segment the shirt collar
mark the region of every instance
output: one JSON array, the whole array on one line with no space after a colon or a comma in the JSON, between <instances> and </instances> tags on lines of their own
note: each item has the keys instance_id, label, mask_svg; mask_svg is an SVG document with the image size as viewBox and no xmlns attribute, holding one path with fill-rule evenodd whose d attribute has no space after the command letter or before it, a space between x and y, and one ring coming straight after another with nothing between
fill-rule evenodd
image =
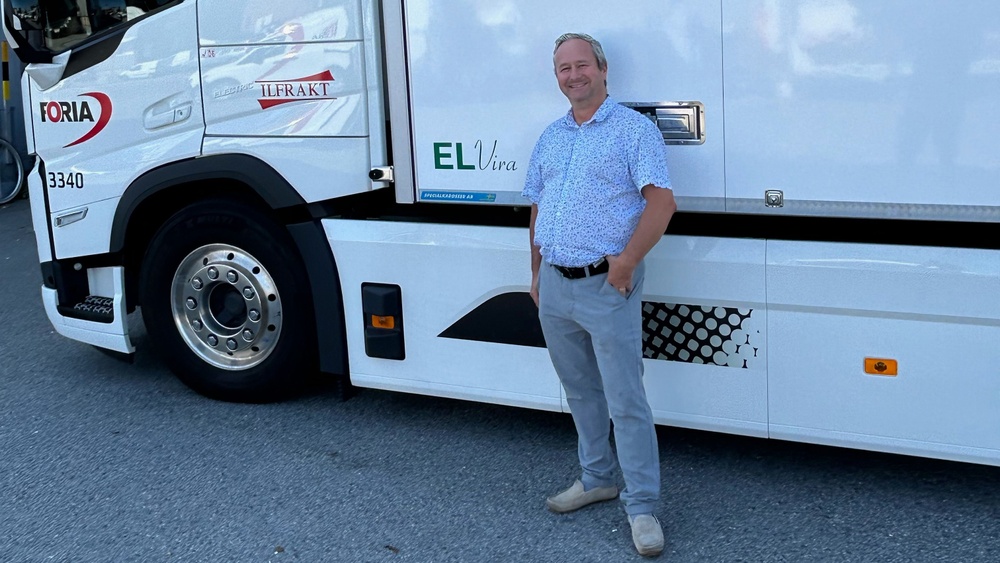
<instances>
[{"instance_id":1,"label":"shirt collar","mask_svg":"<svg viewBox=\"0 0 1000 563\"><path fill-rule=\"evenodd\" d=\"M565 119L567 125L574 128L580 127L592 122L600 122L605 120L610 114L617 102L608 96L592 117L591 119L581 125L577 125L572 108L567 113Z\"/></svg>"}]
</instances>

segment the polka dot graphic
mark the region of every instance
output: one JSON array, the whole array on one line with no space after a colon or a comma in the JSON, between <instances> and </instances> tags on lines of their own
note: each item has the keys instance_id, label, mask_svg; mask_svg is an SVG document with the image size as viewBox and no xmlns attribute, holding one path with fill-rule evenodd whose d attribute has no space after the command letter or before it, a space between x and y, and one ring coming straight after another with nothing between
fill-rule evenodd
<instances>
[{"instance_id":1,"label":"polka dot graphic","mask_svg":"<svg viewBox=\"0 0 1000 563\"><path fill-rule=\"evenodd\" d=\"M643 331L644 357L655 360L687 362L745 369L750 369L763 364L763 336L760 329L762 321L753 309L681 305L646 301L643 305Z\"/></svg>"}]
</instances>

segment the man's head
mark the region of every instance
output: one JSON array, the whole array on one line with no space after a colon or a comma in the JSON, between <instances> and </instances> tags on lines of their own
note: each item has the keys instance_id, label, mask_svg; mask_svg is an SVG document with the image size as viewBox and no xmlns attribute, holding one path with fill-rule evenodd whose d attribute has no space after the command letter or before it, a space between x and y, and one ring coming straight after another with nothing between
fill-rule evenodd
<instances>
[{"instance_id":1,"label":"man's head","mask_svg":"<svg viewBox=\"0 0 1000 563\"><path fill-rule=\"evenodd\" d=\"M597 40L585 34L568 33L561 36L556 40L553 58L556 76L561 90L574 106L580 104L589 105L602 103L607 96L607 61L601 45Z\"/></svg>"}]
</instances>

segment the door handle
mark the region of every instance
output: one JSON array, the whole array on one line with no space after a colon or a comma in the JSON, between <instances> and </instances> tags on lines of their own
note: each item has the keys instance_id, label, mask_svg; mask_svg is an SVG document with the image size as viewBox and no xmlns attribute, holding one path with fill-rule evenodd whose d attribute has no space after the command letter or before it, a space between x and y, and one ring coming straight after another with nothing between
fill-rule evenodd
<instances>
[{"instance_id":1,"label":"door handle","mask_svg":"<svg viewBox=\"0 0 1000 563\"><path fill-rule=\"evenodd\" d=\"M705 126L704 105L699 102L673 102L643 103L623 102L622 104L635 110L649 118L657 127L662 134L665 144L672 145L696 145L705 143Z\"/></svg>"},{"instance_id":2,"label":"door handle","mask_svg":"<svg viewBox=\"0 0 1000 563\"><path fill-rule=\"evenodd\" d=\"M150 130L185 121L191 116L192 110L192 103L186 103L179 106L163 110L163 109L156 107L147 110L144 117L144 124L145 128Z\"/></svg>"}]
</instances>

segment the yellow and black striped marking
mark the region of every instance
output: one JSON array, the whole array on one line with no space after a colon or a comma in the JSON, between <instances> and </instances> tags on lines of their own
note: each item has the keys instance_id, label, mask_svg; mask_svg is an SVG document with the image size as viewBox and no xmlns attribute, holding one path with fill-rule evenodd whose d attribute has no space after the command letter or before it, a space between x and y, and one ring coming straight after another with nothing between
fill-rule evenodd
<instances>
[{"instance_id":1,"label":"yellow and black striped marking","mask_svg":"<svg viewBox=\"0 0 1000 563\"><path fill-rule=\"evenodd\" d=\"M9 70L9 48L7 42L0 42L0 61L2 61L2 77L3 99L5 106L10 97Z\"/></svg>"}]
</instances>

